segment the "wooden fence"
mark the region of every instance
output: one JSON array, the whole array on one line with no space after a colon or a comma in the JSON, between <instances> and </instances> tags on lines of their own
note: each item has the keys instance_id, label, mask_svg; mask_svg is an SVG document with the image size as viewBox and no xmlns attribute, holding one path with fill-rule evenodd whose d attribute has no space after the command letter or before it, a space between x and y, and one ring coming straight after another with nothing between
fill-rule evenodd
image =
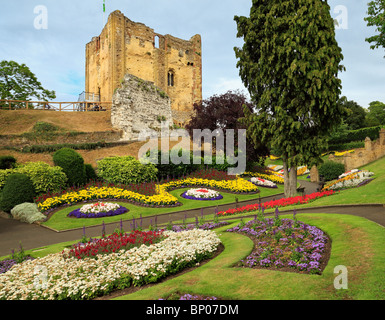
<instances>
[{"instance_id":1,"label":"wooden fence","mask_svg":"<svg viewBox=\"0 0 385 320\"><path fill-rule=\"evenodd\" d=\"M85 101L71 102L58 102L36 101L8 100L0 99L0 110L39 110L62 111L70 111L72 112L77 111L81 112L94 111L110 111L111 109L112 102L89 102Z\"/></svg>"}]
</instances>

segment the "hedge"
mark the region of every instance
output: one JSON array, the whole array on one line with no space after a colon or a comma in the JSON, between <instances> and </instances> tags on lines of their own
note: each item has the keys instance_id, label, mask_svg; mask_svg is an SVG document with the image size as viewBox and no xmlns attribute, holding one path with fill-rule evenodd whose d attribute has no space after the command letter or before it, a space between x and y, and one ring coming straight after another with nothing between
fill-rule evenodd
<instances>
[{"instance_id":1,"label":"hedge","mask_svg":"<svg viewBox=\"0 0 385 320\"><path fill-rule=\"evenodd\" d=\"M378 126L376 127L372 127L364 128L356 130L348 130L337 135L329 139L329 145L334 145L343 144L355 141L363 141L368 137L373 141L378 139L381 128L382 127Z\"/></svg>"},{"instance_id":2,"label":"hedge","mask_svg":"<svg viewBox=\"0 0 385 320\"><path fill-rule=\"evenodd\" d=\"M0 170L0 190L4 188L6 179L13 173L19 173L27 175L31 180L34 186L35 190L37 194L42 194L50 192L57 192L66 187L67 178L61 167L52 167L44 162L30 162L13 169Z\"/></svg>"},{"instance_id":3,"label":"hedge","mask_svg":"<svg viewBox=\"0 0 385 320\"><path fill-rule=\"evenodd\" d=\"M97 162L97 173L98 177L108 182L116 184L126 184L147 182L152 181L156 181L157 177L157 171L156 167L152 164L143 164L130 155L125 157L109 157L101 160Z\"/></svg>"}]
</instances>

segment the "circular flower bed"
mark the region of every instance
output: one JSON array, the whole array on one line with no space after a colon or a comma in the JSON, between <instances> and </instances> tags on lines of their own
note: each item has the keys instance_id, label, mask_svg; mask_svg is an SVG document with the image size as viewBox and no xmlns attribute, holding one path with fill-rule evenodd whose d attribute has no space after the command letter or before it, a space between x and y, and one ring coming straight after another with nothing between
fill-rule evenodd
<instances>
[{"instance_id":1,"label":"circular flower bed","mask_svg":"<svg viewBox=\"0 0 385 320\"><path fill-rule=\"evenodd\" d=\"M218 200L223 198L223 196L218 192L214 190L203 188L199 188L201 189L190 189L184 193L182 195L183 198L193 200Z\"/></svg>"},{"instance_id":2,"label":"circular flower bed","mask_svg":"<svg viewBox=\"0 0 385 320\"><path fill-rule=\"evenodd\" d=\"M257 177L252 177L249 181L258 186L270 188L277 188L277 185L273 182L269 180L264 179Z\"/></svg>"},{"instance_id":3,"label":"circular flower bed","mask_svg":"<svg viewBox=\"0 0 385 320\"><path fill-rule=\"evenodd\" d=\"M114 203L102 202L98 202L91 204L83 205L82 207L75 210L69 213L67 217L84 218L96 218L114 216L123 214L129 211L128 209L119 205Z\"/></svg>"}]
</instances>

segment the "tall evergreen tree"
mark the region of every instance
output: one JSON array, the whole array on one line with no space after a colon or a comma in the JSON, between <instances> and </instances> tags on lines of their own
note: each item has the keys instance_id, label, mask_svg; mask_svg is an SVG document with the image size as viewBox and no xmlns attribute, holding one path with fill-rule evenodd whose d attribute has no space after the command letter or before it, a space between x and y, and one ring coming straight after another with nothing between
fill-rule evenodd
<instances>
[{"instance_id":1,"label":"tall evergreen tree","mask_svg":"<svg viewBox=\"0 0 385 320\"><path fill-rule=\"evenodd\" d=\"M253 0L249 17L235 16L238 30L237 37L244 39L243 48L235 48L240 77L248 90L257 110L251 113L248 108L244 108L245 116L242 121L248 126L247 134L256 142L260 141L281 152L284 166L285 196L292 196L296 194L297 178L297 166L301 164L313 165L321 162L321 153L326 147L327 136L330 130L340 123L344 112L343 106L337 104L341 91L341 83L337 72L345 70L341 64L343 56L335 38L334 21L330 14L330 8L327 1L317 0Z\"/></svg>"}]
</instances>

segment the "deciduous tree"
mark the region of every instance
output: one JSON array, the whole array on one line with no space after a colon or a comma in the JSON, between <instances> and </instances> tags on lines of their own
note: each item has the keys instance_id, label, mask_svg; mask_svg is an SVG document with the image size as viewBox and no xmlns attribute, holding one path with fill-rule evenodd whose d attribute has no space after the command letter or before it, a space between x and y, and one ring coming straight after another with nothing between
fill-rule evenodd
<instances>
[{"instance_id":1,"label":"deciduous tree","mask_svg":"<svg viewBox=\"0 0 385 320\"><path fill-rule=\"evenodd\" d=\"M0 98L10 100L30 100L33 98L43 101L56 98L55 91L50 91L43 88L42 85L37 78L25 64L19 64L14 61L4 61L6 60L0 62Z\"/></svg>"}]
</instances>

